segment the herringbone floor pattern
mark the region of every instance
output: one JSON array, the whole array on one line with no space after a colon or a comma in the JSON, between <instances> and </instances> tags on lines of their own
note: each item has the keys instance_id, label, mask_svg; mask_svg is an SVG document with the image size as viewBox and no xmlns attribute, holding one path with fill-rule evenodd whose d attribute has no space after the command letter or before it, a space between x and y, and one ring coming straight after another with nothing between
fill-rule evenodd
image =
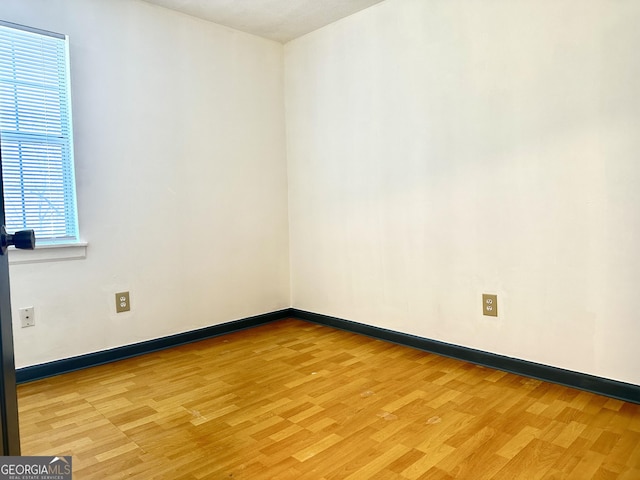
<instances>
[{"instance_id":1,"label":"herringbone floor pattern","mask_svg":"<svg viewBox=\"0 0 640 480\"><path fill-rule=\"evenodd\" d=\"M20 422L24 455L73 455L74 479L289 479L294 480L455 479L640 479L640 406L474 365L297 320L285 320L241 332L19 386Z\"/></svg>"}]
</instances>

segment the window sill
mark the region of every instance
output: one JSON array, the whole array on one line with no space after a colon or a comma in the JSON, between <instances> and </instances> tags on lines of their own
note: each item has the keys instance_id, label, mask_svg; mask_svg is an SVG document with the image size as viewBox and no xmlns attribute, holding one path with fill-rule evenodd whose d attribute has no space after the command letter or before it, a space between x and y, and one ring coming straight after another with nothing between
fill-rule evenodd
<instances>
[{"instance_id":1,"label":"window sill","mask_svg":"<svg viewBox=\"0 0 640 480\"><path fill-rule=\"evenodd\" d=\"M38 263L45 262L52 262L83 259L86 258L87 242L78 242L74 243L41 245L36 245L35 250L20 250L10 247L8 251L10 265Z\"/></svg>"}]
</instances>

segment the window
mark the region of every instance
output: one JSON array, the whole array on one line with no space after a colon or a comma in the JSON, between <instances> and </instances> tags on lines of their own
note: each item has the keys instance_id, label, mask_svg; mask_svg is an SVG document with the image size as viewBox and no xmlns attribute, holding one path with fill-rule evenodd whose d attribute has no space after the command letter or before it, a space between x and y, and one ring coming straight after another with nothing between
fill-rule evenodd
<instances>
[{"instance_id":1,"label":"window","mask_svg":"<svg viewBox=\"0 0 640 480\"><path fill-rule=\"evenodd\" d=\"M68 40L66 36L0 21L0 131L6 224L7 230L11 232L23 229L34 229L38 244L72 243L79 241L76 208L69 79Z\"/></svg>"}]
</instances>

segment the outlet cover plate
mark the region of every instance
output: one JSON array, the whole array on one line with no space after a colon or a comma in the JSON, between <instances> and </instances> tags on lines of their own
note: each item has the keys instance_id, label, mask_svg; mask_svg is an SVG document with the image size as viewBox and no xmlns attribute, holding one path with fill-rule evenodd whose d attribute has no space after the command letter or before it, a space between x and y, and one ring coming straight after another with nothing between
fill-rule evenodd
<instances>
[{"instance_id":1,"label":"outlet cover plate","mask_svg":"<svg viewBox=\"0 0 640 480\"><path fill-rule=\"evenodd\" d=\"M497 294L482 294L483 311L483 315L497 317L498 315Z\"/></svg>"},{"instance_id":2,"label":"outlet cover plate","mask_svg":"<svg viewBox=\"0 0 640 480\"><path fill-rule=\"evenodd\" d=\"M19 314L22 328L30 327L35 326L35 318L34 307L19 308Z\"/></svg>"},{"instance_id":3,"label":"outlet cover plate","mask_svg":"<svg viewBox=\"0 0 640 480\"><path fill-rule=\"evenodd\" d=\"M115 296L116 308L116 312L119 313L130 311L130 296L128 291L124 292L116 293Z\"/></svg>"}]
</instances>

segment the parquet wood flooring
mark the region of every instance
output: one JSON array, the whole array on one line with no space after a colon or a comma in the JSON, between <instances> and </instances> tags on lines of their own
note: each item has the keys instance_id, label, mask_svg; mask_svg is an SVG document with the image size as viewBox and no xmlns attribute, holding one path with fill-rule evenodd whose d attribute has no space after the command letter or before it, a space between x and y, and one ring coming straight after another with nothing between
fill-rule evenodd
<instances>
[{"instance_id":1,"label":"parquet wood flooring","mask_svg":"<svg viewBox=\"0 0 640 480\"><path fill-rule=\"evenodd\" d=\"M22 385L18 390L23 455L73 455L75 479L290 479L294 480L479 479L640 479L640 406L447 358L310 323L290 319L183 346Z\"/></svg>"}]
</instances>

